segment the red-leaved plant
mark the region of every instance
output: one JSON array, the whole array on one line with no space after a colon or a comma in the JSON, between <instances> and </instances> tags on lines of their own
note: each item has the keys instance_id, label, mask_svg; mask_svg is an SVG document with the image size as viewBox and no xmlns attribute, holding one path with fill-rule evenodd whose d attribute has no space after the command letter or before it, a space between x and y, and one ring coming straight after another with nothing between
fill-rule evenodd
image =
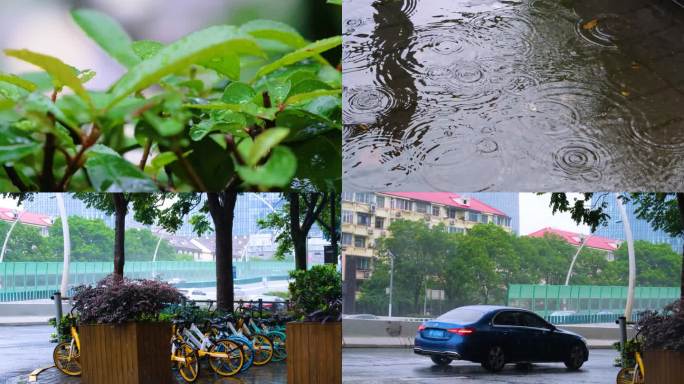
<instances>
[{"instance_id":1,"label":"red-leaved plant","mask_svg":"<svg viewBox=\"0 0 684 384\"><path fill-rule=\"evenodd\" d=\"M645 350L669 350L673 351L684 352L684 300L673 302L664 308L662 312L649 311L645 312L642 318L638 323L640 334L643 338L643 346Z\"/></svg>"},{"instance_id":2,"label":"red-leaved plant","mask_svg":"<svg viewBox=\"0 0 684 384\"><path fill-rule=\"evenodd\" d=\"M93 286L82 285L75 288L75 301L74 308L79 314L79 321L84 324L98 324L146 321L159 321L161 311L170 304L177 304L181 302L182 295L176 288L165 282L154 280L137 280L122 278L114 275L110 275Z\"/></svg>"}]
</instances>

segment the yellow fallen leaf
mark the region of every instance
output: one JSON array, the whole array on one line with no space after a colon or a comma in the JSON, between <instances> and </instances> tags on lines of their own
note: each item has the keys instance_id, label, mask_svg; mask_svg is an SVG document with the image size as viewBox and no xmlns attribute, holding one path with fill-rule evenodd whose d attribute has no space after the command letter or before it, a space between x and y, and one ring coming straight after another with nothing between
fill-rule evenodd
<instances>
[{"instance_id":1,"label":"yellow fallen leaf","mask_svg":"<svg viewBox=\"0 0 684 384\"><path fill-rule=\"evenodd\" d=\"M598 19L593 19L583 24L582 28L586 30L588 30L592 29L596 27L598 23Z\"/></svg>"},{"instance_id":2,"label":"yellow fallen leaf","mask_svg":"<svg viewBox=\"0 0 684 384\"><path fill-rule=\"evenodd\" d=\"M626 97L630 96L630 92L626 90L623 90L620 92L622 96Z\"/></svg>"},{"instance_id":3,"label":"yellow fallen leaf","mask_svg":"<svg viewBox=\"0 0 684 384\"><path fill-rule=\"evenodd\" d=\"M634 70L639 70L641 67L640 63L639 63L635 61L631 63L631 68Z\"/></svg>"}]
</instances>

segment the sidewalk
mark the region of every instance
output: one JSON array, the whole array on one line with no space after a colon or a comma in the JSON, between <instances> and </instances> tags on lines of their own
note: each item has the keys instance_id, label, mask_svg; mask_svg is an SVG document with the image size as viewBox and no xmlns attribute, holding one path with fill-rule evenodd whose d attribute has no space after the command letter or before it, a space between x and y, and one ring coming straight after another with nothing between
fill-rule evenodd
<instances>
[{"instance_id":1,"label":"sidewalk","mask_svg":"<svg viewBox=\"0 0 684 384\"><path fill-rule=\"evenodd\" d=\"M48 316L0 316L0 326L13 326L36 325L48 325L48 320L52 317Z\"/></svg>"}]
</instances>

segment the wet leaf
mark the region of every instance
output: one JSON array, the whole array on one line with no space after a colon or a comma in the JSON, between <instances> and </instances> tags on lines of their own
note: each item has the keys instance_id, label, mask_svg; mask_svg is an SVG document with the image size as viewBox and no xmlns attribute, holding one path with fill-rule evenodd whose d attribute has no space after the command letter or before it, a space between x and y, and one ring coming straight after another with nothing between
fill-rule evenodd
<instances>
[{"instance_id":1,"label":"wet leaf","mask_svg":"<svg viewBox=\"0 0 684 384\"><path fill-rule=\"evenodd\" d=\"M37 152L41 149L40 143L33 141L26 137L22 136L27 134L21 132L17 129L3 126L0 126L0 163L2 164L14 162Z\"/></svg>"},{"instance_id":2,"label":"wet leaf","mask_svg":"<svg viewBox=\"0 0 684 384\"><path fill-rule=\"evenodd\" d=\"M241 31L249 34L257 38L273 40L277 41L294 48L301 48L308 42L293 28L286 24L280 22L269 20L254 20L244 24L240 27Z\"/></svg>"},{"instance_id":3,"label":"wet leaf","mask_svg":"<svg viewBox=\"0 0 684 384\"><path fill-rule=\"evenodd\" d=\"M132 41L130 37L117 21L107 15L95 10L87 9L76 9L71 14L74 20L88 36L98 44L101 48L125 67L130 68L138 64L140 60L132 48Z\"/></svg>"},{"instance_id":4,"label":"wet leaf","mask_svg":"<svg viewBox=\"0 0 684 384\"><path fill-rule=\"evenodd\" d=\"M270 73L284 66L293 64L339 46L342 42L341 35L329 38L319 40L290 53L275 61L266 65L259 69L255 77L258 78Z\"/></svg>"},{"instance_id":5,"label":"wet leaf","mask_svg":"<svg viewBox=\"0 0 684 384\"><path fill-rule=\"evenodd\" d=\"M174 152L166 151L168 152L163 152L158 155L153 159L151 163L154 169L160 169L165 166L170 164L177 160L177 156Z\"/></svg>"},{"instance_id":6,"label":"wet leaf","mask_svg":"<svg viewBox=\"0 0 684 384\"><path fill-rule=\"evenodd\" d=\"M222 75L223 75L232 80L238 80L240 77L240 58L238 55L230 53L224 53L221 57L216 57L200 62L199 64L205 67L213 70Z\"/></svg>"},{"instance_id":7,"label":"wet leaf","mask_svg":"<svg viewBox=\"0 0 684 384\"><path fill-rule=\"evenodd\" d=\"M133 164L121 157L118 153L103 145L96 145L87 152L87 160L85 165L89 178L92 183L94 189L99 192L128 192L132 191L141 192L154 192L158 190L155 184L152 180Z\"/></svg>"},{"instance_id":8,"label":"wet leaf","mask_svg":"<svg viewBox=\"0 0 684 384\"><path fill-rule=\"evenodd\" d=\"M276 121L277 126L290 128L290 134L286 141L287 142L306 140L322 134L329 131L336 129L336 124L325 118L306 111L295 109L288 109L278 114Z\"/></svg>"},{"instance_id":9,"label":"wet leaf","mask_svg":"<svg viewBox=\"0 0 684 384\"><path fill-rule=\"evenodd\" d=\"M136 55L142 60L146 60L152 57L158 53L165 45L157 41L149 40L140 40L132 43L132 48Z\"/></svg>"},{"instance_id":10,"label":"wet leaf","mask_svg":"<svg viewBox=\"0 0 684 384\"><path fill-rule=\"evenodd\" d=\"M297 159L290 149L282 146L278 146L273 149L271 154L265 164L256 167L244 166L237 166L236 170L240 176L246 183L259 186L263 188L284 187L288 186L297 169Z\"/></svg>"},{"instance_id":11,"label":"wet leaf","mask_svg":"<svg viewBox=\"0 0 684 384\"><path fill-rule=\"evenodd\" d=\"M114 100L110 103L109 108L131 93L144 89L155 83L166 76L183 69L192 64L218 57L226 53L241 54L260 54L261 50L251 38L237 31L237 28L229 26L215 26L191 34L161 49L157 54L142 62L133 68L114 84L110 90Z\"/></svg>"},{"instance_id":12,"label":"wet leaf","mask_svg":"<svg viewBox=\"0 0 684 384\"><path fill-rule=\"evenodd\" d=\"M312 100L313 99L324 96L334 96L341 95L341 89L334 90L320 90L304 93L297 94L288 98L286 101L286 104L296 104Z\"/></svg>"},{"instance_id":13,"label":"wet leaf","mask_svg":"<svg viewBox=\"0 0 684 384\"><path fill-rule=\"evenodd\" d=\"M51 75L53 79L65 86L69 87L89 105L92 106L92 102L88 93L83 87L81 80L77 76L72 67L68 66L60 60L54 57L30 51L25 49L19 50L13 50L9 49L4 51L9 56L17 58L35 65L43 69Z\"/></svg>"},{"instance_id":14,"label":"wet leaf","mask_svg":"<svg viewBox=\"0 0 684 384\"><path fill-rule=\"evenodd\" d=\"M238 149L240 150L247 165L254 166L276 146L286 138L289 133L289 129L280 127L274 127L266 130L257 136L255 140L252 143L250 137L242 140Z\"/></svg>"},{"instance_id":15,"label":"wet leaf","mask_svg":"<svg viewBox=\"0 0 684 384\"><path fill-rule=\"evenodd\" d=\"M237 82L233 82L226 87L222 97L222 101L229 104L240 104L247 103L252 101L256 94L253 88L245 83Z\"/></svg>"},{"instance_id":16,"label":"wet leaf","mask_svg":"<svg viewBox=\"0 0 684 384\"><path fill-rule=\"evenodd\" d=\"M162 136L165 137L173 136L183 132L184 128L185 128L183 122L179 121L172 117L166 118L162 118L151 112L145 112L143 115L148 123Z\"/></svg>"}]
</instances>

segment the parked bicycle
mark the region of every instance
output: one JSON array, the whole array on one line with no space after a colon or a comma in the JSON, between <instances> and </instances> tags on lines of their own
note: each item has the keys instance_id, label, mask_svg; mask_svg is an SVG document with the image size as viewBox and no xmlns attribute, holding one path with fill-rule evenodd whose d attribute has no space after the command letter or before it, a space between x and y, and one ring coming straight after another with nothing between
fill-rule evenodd
<instances>
[{"instance_id":1,"label":"parked bicycle","mask_svg":"<svg viewBox=\"0 0 684 384\"><path fill-rule=\"evenodd\" d=\"M70 340L59 342L53 351L53 361L55 366L63 373L70 376L81 376L82 370L80 360L80 352L81 348L79 334L74 322L70 327ZM75 318L71 312L68 318L73 321Z\"/></svg>"}]
</instances>

